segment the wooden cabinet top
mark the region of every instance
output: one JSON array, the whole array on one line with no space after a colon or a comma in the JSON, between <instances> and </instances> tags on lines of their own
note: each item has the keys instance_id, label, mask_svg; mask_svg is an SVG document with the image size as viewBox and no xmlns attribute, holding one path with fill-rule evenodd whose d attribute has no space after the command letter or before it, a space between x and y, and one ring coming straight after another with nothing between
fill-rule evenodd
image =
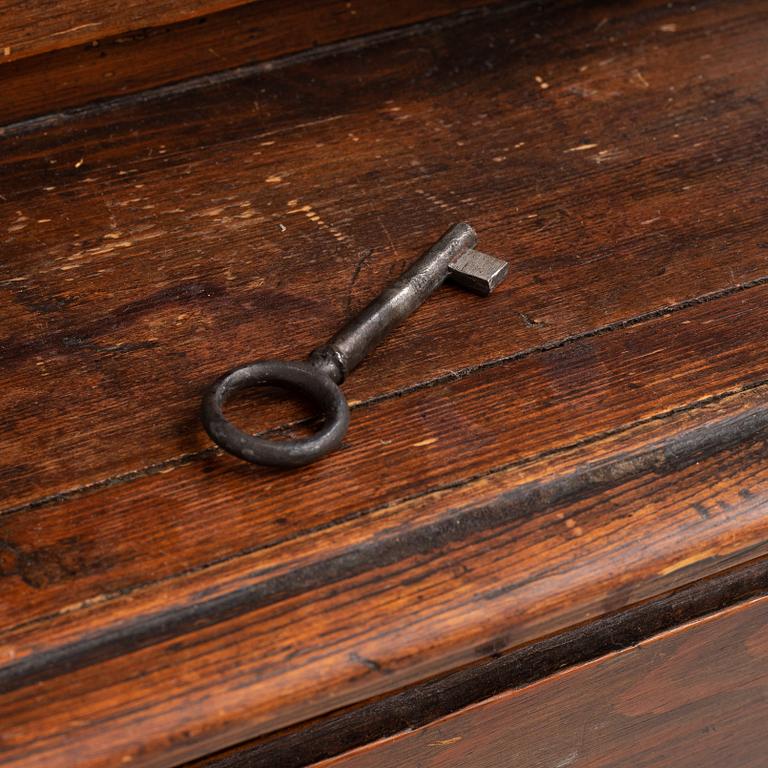
<instances>
[{"instance_id":1,"label":"wooden cabinet top","mask_svg":"<svg viewBox=\"0 0 768 768\"><path fill-rule=\"evenodd\" d=\"M297 41L256 63L236 35L217 72L183 47L184 34L161 38L196 78L167 84L134 40L130 56L141 76L122 92L103 77L58 83L48 61L76 73L87 53L73 47L5 63L7 117L0 131L2 255L0 262L0 585L0 755L7 766L170 766L457 669L667 593L767 554L768 237L766 233L768 16L758 0L680 6L651 0L619 4L541 3L435 6L431 15L328 31L319 49ZM249 466L213 448L197 420L202 391L223 370L258 357L299 359L324 340L454 221L473 223L483 249L510 261L510 278L487 300L445 287L360 366L343 386L352 406L352 424L342 449L311 467L287 472ZM300 405L246 397L231 412L248 428L292 424L306 416ZM256 14L260 4L222 14ZM46 91L57 108L40 112Z\"/></svg>"}]
</instances>

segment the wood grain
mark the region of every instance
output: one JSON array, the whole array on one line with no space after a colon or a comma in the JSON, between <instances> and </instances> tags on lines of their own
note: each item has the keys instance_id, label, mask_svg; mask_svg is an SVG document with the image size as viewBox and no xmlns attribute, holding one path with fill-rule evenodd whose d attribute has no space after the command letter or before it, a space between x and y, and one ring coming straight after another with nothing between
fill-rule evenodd
<instances>
[{"instance_id":1,"label":"wood grain","mask_svg":"<svg viewBox=\"0 0 768 768\"><path fill-rule=\"evenodd\" d=\"M757 386L742 408L755 409L760 429L768 364L759 341L768 335L768 285L728 297L616 331L577 340L550 350L475 371L471 376L447 380L355 409L346 448L319 464L293 473L249 466L220 453L209 452L121 483L2 516L2 541L7 553L5 603L0 610L0 621L9 630L23 613L23 624L58 612L62 606L131 593L150 579L163 581L247 554L263 557L272 549L327 530L330 541L337 537L336 526L359 520L363 531L367 515L384 510L386 519L393 519L392 504L405 503L403 523L413 516L408 500L512 468L511 489L526 481L542 481L560 465L543 460L582 446L582 460L612 459L616 445L600 449L594 444L617 432L631 432L634 424L664 423L649 439L671 438L676 411ZM727 443L730 426L719 415L711 428L712 440ZM212 519L227 519L215 536L206 535ZM645 445L634 437L625 443L631 451ZM36 627L32 635L39 644L41 637Z\"/></svg>"},{"instance_id":2,"label":"wood grain","mask_svg":"<svg viewBox=\"0 0 768 768\"><path fill-rule=\"evenodd\" d=\"M0 265L0 423L4 436L0 468L0 704L2 760L9 766L171 766L446 674L696 583L768 553L766 430L768 426L766 212L765 114L768 16L757 0L687 6L637 0L630 3L563 3L499 7L300 56L5 127L0 143L4 259ZM343 451L294 474L248 467L212 449L196 419L201 391L221 371L252 358L304 356L454 220L475 223L483 249L511 260L511 279L487 301L444 287L345 383L354 417ZM249 427L292 425L301 408L245 399L234 412Z\"/></svg>"},{"instance_id":3,"label":"wood grain","mask_svg":"<svg viewBox=\"0 0 768 768\"><path fill-rule=\"evenodd\" d=\"M565 766L600 768L718 768L724 764L746 768L762 768L768 748L768 734L763 726L768 710L768 597L763 597L657 636L636 646L499 696L436 721L420 729L317 764L317 768L388 768L392 766L418 765L424 768L481 768Z\"/></svg>"},{"instance_id":4,"label":"wood grain","mask_svg":"<svg viewBox=\"0 0 768 768\"><path fill-rule=\"evenodd\" d=\"M678 419L702 418L673 440L671 425L654 420L639 429L660 430L644 450L627 452L614 443L606 461L590 464L573 455L570 473L542 472L547 479L525 483L516 469L371 513L360 523L354 520L164 582L125 595L99 596L79 604L67 604L60 615L4 635L8 658L0 676L6 764L49 765L77 759L79 765L111 765L125 758L149 765L170 765L438 674L654 596L767 552L765 411L747 398L740 417L732 402L724 407L725 425L709 414L684 411Z\"/></svg>"},{"instance_id":5,"label":"wood grain","mask_svg":"<svg viewBox=\"0 0 768 768\"><path fill-rule=\"evenodd\" d=\"M488 302L446 289L439 293L352 376L345 389L352 400L364 400L498 359L503 359L717 292L765 280L764 215L764 114L755 95L765 89L763 4L745 3L686 16L692 33L676 36L656 29L679 15L663 6L626 7L610 28L623 44L603 42L599 8L543 10L529 18L524 9L403 40L209 87L53 123L43 132L7 136L0 161L5 177L15 179L0 212L9 222L2 267L2 422L6 436L0 493L7 508L197 453L209 444L196 421L203 386L224 370L254 357L300 357L335 331L342 321L458 217L476 224L483 249L511 258L513 278ZM724 64L703 59L684 89L679 80L709 49L712 26L742 55ZM548 36L519 41L512 54L502 45L525 22ZM485 102L487 109L468 122L463 104ZM558 59L569 63L560 85L549 73ZM630 78L640 65L653 88L638 87ZM587 99L575 91L586 82L603 97ZM605 72L606 46L621 56ZM590 132L599 147L576 152ZM653 32L657 49L649 60L646 39ZM470 50L460 44L468 34L477 42ZM541 91L536 74L554 81ZM442 343L460 334L466 344Z\"/></svg>"},{"instance_id":6,"label":"wood grain","mask_svg":"<svg viewBox=\"0 0 768 768\"><path fill-rule=\"evenodd\" d=\"M288 768L300 768L407 731L413 731L478 703L549 677L565 669L603 658L608 654L635 647L661 633L765 593L768 582L768 559L762 558L675 591L663 597L609 615L504 654L496 654L490 659L374 700L320 717L311 722L276 732L194 762L185 764L185 768L249 768L278 765Z\"/></svg>"},{"instance_id":7,"label":"wood grain","mask_svg":"<svg viewBox=\"0 0 768 768\"><path fill-rule=\"evenodd\" d=\"M423 0L416 4L407 0L390 0L386 3L363 0L352 3L336 0L308 3L297 0L262 0L175 24L123 31L118 36L95 39L91 43L5 63L0 71L3 87L0 91L0 124L7 124L83 105L96 100L122 96L184 80L259 62L277 66L273 59L338 42L350 46L356 43L349 38L365 35L386 33L393 27L401 27L491 3L478 0Z\"/></svg>"},{"instance_id":8,"label":"wood grain","mask_svg":"<svg viewBox=\"0 0 768 768\"><path fill-rule=\"evenodd\" d=\"M0 18L0 48L5 62L24 57L77 45L142 28L169 24L242 4L243 0L133 0L101 0L69 0L64 3L52 3L45 0L3 0Z\"/></svg>"}]
</instances>

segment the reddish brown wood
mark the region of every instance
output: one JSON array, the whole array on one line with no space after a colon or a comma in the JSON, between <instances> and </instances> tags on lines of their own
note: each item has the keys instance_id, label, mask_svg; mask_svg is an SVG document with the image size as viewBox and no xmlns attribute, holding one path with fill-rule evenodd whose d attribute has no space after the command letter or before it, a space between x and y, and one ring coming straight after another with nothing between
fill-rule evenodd
<instances>
[{"instance_id":1,"label":"reddish brown wood","mask_svg":"<svg viewBox=\"0 0 768 768\"><path fill-rule=\"evenodd\" d=\"M242 4L243 0L102 0L69 0L59 3L51 3L44 0L4 0L0 22L0 63L53 50L60 49L143 28L173 23Z\"/></svg>"},{"instance_id":2,"label":"reddish brown wood","mask_svg":"<svg viewBox=\"0 0 768 768\"><path fill-rule=\"evenodd\" d=\"M475 705L416 730L315 765L319 768L385 768L415 764L424 768L543 768L547 766L606 768L720 768L723 764L743 768L763 768L768 747L768 731L763 727L768 713L768 598L763 597L662 634L640 644Z\"/></svg>"},{"instance_id":3,"label":"reddish brown wood","mask_svg":"<svg viewBox=\"0 0 768 768\"><path fill-rule=\"evenodd\" d=\"M6 436L0 492L6 508L192 454L210 445L196 421L202 387L224 369L254 357L300 357L324 339L451 221L461 217L477 225L484 249L512 258L512 277L490 302L445 289L371 357L345 386L352 400L362 400L534 349L719 291L765 280L764 199L768 163L762 163L764 116L755 95L765 89L763 4L747 3L686 15L692 31L678 36L657 29L679 17L665 6L622 10L609 31L626 45L608 70L602 65L608 44L598 9L519 10L375 47L203 89L60 122L41 132L6 137L0 162L8 184L0 214L8 222L1 273L3 318L1 414ZM722 30L722 43L743 53L724 64L706 59L712 29ZM502 44L525 23L546 36L519 40L513 57ZM586 83L605 97L587 100L576 91ZM630 78L639 66L653 87L640 87ZM568 65L559 83L550 76L559 57ZM468 103L489 105L470 121L465 114ZM685 88L678 86L693 61L701 62ZM599 147L574 152L591 133ZM647 57L649 34L656 41L652 59ZM553 80L544 92L534 77ZM444 343L460 334L466 344ZM724 93L713 103L715 83Z\"/></svg>"},{"instance_id":4,"label":"reddish brown wood","mask_svg":"<svg viewBox=\"0 0 768 768\"><path fill-rule=\"evenodd\" d=\"M572 456L572 472L525 484L516 469L366 516L363 527L353 522L192 573L174 582L161 582L128 596L95 595L95 603L67 604L65 613L6 634L7 661L0 677L7 764L46 765L71 759L73 701L77 701L77 756L81 765L109 765L129 755L134 762L168 765L423 679L685 584L767 550L768 523L764 514L767 484L762 411L749 404L739 419L729 402L724 425L700 414L703 424L674 438L667 423L662 440L637 453L614 446L609 459L591 464ZM28 746L34 725L35 749Z\"/></svg>"},{"instance_id":5,"label":"reddish brown wood","mask_svg":"<svg viewBox=\"0 0 768 768\"><path fill-rule=\"evenodd\" d=\"M90 101L124 95L235 67L257 64L315 47L411 24L491 3L483 0L422 0L389 0L385 3L363 0L352 3L336 0L307 3L302 0L262 0L180 23L136 30L124 30L116 37L94 39L92 43L6 63L0 71L3 87L0 91L0 120L5 124L78 106Z\"/></svg>"},{"instance_id":6,"label":"reddish brown wood","mask_svg":"<svg viewBox=\"0 0 768 768\"><path fill-rule=\"evenodd\" d=\"M768 380L768 363L759 340L768 336L768 285L740 293L737 303L728 297L607 334L575 341L556 349L481 370L472 375L354 409L346 448L316 466L290 473L244 465L226 455L207 453L109 487L4 515L2 526L9 580L0 617L6 628L59 612L60 607L135 591L151 580L169 580L242 555L252 555L243 575L276 548L294 552L298 541L323 541L323 552L331 549L340 527L365 532L368 517L414 522L412 499L460 484L473 489L460 495L467 502L478 497L476 478L505 473L488 498L520 484L562 475L565 483L574 466L569 451L576 450L582 462L612 460L616 451L644 452L679 431L684 446L690 419L676 416L676 410L690 408L694 425L710 431L714 445L730 439L729 414L743 411L762 430L765 385L742 401L736 394L714 409L695 407L695 403L745 390ZM227 521L213 536L208 535L212 519ZM68 611L63 618L67 625L81 623ZM665 540L667 520L656 521ZM608 436L619 432L621 449ZM36 626L32 631L37 644L42 639ZM391 507L403 504L400 515ZM632 430L640 424L641 438Z\"/></svg>"},{"instance_id":7,"label":"reddish brown wood","mask_svg":"<svg viewBox=\"0 0 768 768\"><path fill-rule=\"evenodd\" d=\"M194 762L185 764L185 768L256 768L278 765L288 768L300 768L407 731L411 731L501 694L529 685L570 667L600 659L611 653L633 647L663 632L764 593L768 584L768 559L764 558L698 582L659 599L647 602L549 637L506 654L496 654L489 660L405 689L392 695L378 698L257 739Z\"/></svg>"},{"instance_id":8,"label":"reddish brown wood","mask_svg":"<svg viewBox=\"0 0 768 768\"><path fill-rule=\"evenodd\" d=\"M4 256L0 269L1 357L0 574L5 600L0 612L0 754L8 766L169 766L413 685L696 582L768 552L766 433L766 274L764 126L768 29L764 4L751 0L686 7L639 0L624 4L508 6L264 67L8 127L2 140ZM344 384L355 407L345 450L295 474L248 467L214 451L196 421L200 392L223 369L255 357L302 357L450 223L461 218L476 224L483 249L511 259L513 277L487 301L444 288ZM259 413L283 424L301 411L271 403ZM246 401L237 414L255 429L259 412Z\"/></svg>"}]
</instances>

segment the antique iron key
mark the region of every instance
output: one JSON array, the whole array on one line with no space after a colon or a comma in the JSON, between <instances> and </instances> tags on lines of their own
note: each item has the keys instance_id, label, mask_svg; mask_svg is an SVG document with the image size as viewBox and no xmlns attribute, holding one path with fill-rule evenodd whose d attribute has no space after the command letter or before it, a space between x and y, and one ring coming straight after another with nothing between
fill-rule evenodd
<instances>
[{"instance_id":1,"label":"antique iron key","mask_svg":"<svg viewBox=\"0 0 768 768\"><path fill-rule=\"evenodd\" d=\"M411 314L446 278L483 295L488 295L506 276L509 267L506 262L475 250L476 234L470 225L463 223L454 226L418 260L325 344L315 349L306 362L258 361L238 367L218 379L204 396L202 407L202 422L210 437L225 450L247 461L259 464L283 467L295 467L307 464L325 455L340 445L349 425L349 406L339 386L370 350L382 340L388 332ZM305 396L317 406L324 418L321 428L309 437L290 440L272 440L252 435L240 429L225 418L222 407L236 391L255 386L275 386L291 390Z\"/></svg>"}]
</instances>

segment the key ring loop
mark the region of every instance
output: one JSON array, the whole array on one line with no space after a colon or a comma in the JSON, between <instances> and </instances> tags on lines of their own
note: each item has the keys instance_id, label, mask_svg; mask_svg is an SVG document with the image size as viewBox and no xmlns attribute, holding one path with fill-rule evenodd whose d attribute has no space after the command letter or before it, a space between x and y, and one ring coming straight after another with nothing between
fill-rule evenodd
<instances>
[{"instance_id":1,"label":"key ring loop","mask_svg":"<svg viewBox=\"0 0 768 768\"><path fill-rule=\"evenodd\" d=\"M266 360L252 363L233 369L215 382L204 396L202 407L202 422L209 436L221 447L244 460L265 465L284 467L298 467L309 463L325 455L339 446L347 430L349 422L349 409L346 399L338 385L309 363ZM305 438L280 441L270 440L252 435L238 428L223 415L223 406L237 391L257 386L276 386L288 389L305 396L317 406L325 421L317 433Z\"/></svg>"}]
</instances>

